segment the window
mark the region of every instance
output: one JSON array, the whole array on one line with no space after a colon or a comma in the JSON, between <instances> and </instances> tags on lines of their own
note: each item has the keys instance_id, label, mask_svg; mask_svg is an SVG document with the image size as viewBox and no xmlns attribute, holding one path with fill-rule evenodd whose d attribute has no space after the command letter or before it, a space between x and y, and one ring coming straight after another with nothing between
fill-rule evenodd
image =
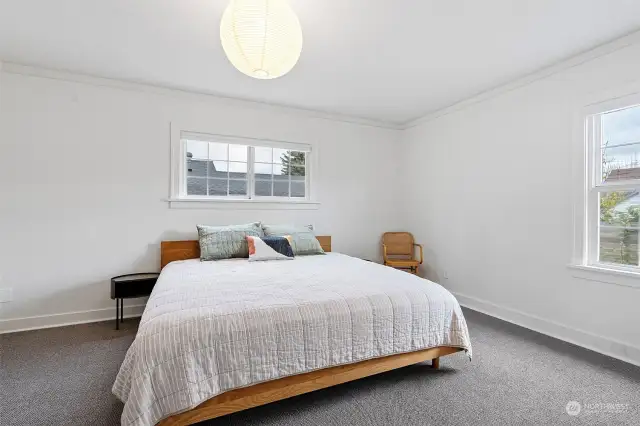
<instances>
[{"instance_id":1,"label":"window","mask_svg":"<svg viewBox=\"0 0 640 426\"><path fill-rule=\"evenodd\" d=\"M181 131L172 137L172 180L171 201L201 201L216 202L220 201L294 203L311 203L311 145L223 136L200 133Z\"/></svg>"},{"instance_id":2,"label":"window","mask_svg":"<svg viewBox=\"0 0 640 426\"><path fill-rule=\"evenodd\" d=\"M277 148L263 147L254 147L254 160L255 196L304 198L306 193L306 164L307 152Z\"/></svg>"},{"instance_id":3,"label":"window","mask_svg":"<svg viewBox=\"0 0 640 426\"><path fill-rule=\"evenodd\" d=\"M585 129L588 156L587 160L586 217L586 228L584 257L586 265L636 272L640 272L640 247L639 242L640 220L640 107L638 98L633 99L625 98L627 100L604 103L597 106L586 116Z\"/></svg>"},{"instance_id":4,"label":"window","mask_svg":"<svg viewBox=\"0 0 640 426\"><path fill-rule=\"evenodd\" d=\"M184 139L185 149L186 184L185 195L190 196L210 196L215 197L238 196L247 196L249 146L235 145L203 141L195 139Z\"/></svg>"}]
</instances>

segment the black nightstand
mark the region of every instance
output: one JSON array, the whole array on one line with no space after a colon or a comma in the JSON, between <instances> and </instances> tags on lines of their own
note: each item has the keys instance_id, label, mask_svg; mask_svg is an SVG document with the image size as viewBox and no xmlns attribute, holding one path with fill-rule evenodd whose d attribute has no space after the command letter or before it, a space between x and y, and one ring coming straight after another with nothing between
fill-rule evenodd
<instances>
[{"instance_id":1,"label":"black nightstand","mask_svg":"<svg viewBox=\"0 0 640 426\"><path fill-rule=\"evenodd\" d=\"M136 273L118 276L111 279L111 298L116 300L116 330L119 330L119 324L123 319L123 298L136 298L148 296L150 295L160 273Z\"/></svg>"}]
</instances>

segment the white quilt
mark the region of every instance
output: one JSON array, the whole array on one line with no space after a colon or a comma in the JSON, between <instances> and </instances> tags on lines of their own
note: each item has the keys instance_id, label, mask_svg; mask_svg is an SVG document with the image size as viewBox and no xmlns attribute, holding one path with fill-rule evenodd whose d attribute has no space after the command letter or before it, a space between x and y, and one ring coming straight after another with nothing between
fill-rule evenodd
<instances>
[{"instance_id":1,"label":"white quilt","mask_svg":"<svg viewBox=\"0 0 640 426\"><path fill-rule=\"evenodd\" d=\"M291 261L250 262L244 259L203 262L192 260L173 262L164 268L146 306L136 338L127 353L113 387L113 393L125 403L122 425L152 425L170 415L193 408L204 401L228 390L313 370L437 346L461 347L471 354L471 346L466 323L457 300L440 285L388 267L335 253L324 255L298 257Z\"/></svg>"}]
</instances>

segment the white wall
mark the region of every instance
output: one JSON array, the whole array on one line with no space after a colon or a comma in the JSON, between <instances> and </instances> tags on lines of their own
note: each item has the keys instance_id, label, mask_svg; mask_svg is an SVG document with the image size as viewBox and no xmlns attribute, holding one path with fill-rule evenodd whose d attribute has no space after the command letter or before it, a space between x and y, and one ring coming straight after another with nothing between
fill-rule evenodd
<instances>
[{"instance_id":1,"label":"white wall","mask_svg":"<svg viewBox=\"0 0 640 426\"><path fill-rule=\"evenodd\" d=\"M435 115L404 132L404 180L410 184L405 195L408 227L427 248L426 274L458 294L461 303L537 330L640 364L640 289L578 278L567 266L572 256L573 231L572 192L575 188L571 170L574 153L574 115L583 100L637 81L640 75L640 46L637 33L631 42L618 43L558 67L552 72L542 72L524 84L514 84ZM598 276L604 281L611 277Z\"/></svg>"},{"instance_id":2,"label":"white wall","mask_svg":"<svg viewBox=\"0 0 640 426\"><path fill-rule=\"evenodd\" d=\"M332 235L335 250L358 256L379 258L379 235L386 230L409 229L426 248L425 275L453 290L461 303L508 320L640 364L640 290L595 280L580 279L567 266L571 258L573 221L572 206L573 116L583 99L637 81L640 74L640 35L621 43L527 79L440 112L410 128L400 131L316 117L283 109L162 90L145 90L140 86L38 72L30 76L6 65L0 75L0 287L13 287L14 301L0 305L0 331L109 318L115 313L109 297L109 278L116 274L157 269L160 240L195 237L195 223L226 224L252 221L314 223L319 233ZM169 122L203 123L221 133L312 143L319 147L319 211L170 210L165 200L169 190ZM126 313L140 314L142 307L134 300Z\"/></svg>"},{"instance_id":3,"label":"white wall","mask_svg":"<svg viewBox=\"0 0 640 426\"><path fill-rule=\"evenodd\" d=\"M396 210L400 199L396 192L398 130L312 117L308 114L203 96L167 91L142 90L134 86L113 87L105 81L81 78L71 81L20 74L6 66L1 74L0 215L0 287L12 287L14 300L0 305L0 331L111 317L115 315L114 303L109 299L109 277L123 273L158 270L160 240L196 237L195 224L222 224L250 222L314 224L318 233L332 235L335 250L357 256L378 259L380 233L397 227ZM312 211L170 209L168 205L170 158L170 121L200 123L223 134L311 143L319 148L318 193L320 208ZM128 308L127 314L140 313L140 308Z\"/></svg>"}]
</instances>

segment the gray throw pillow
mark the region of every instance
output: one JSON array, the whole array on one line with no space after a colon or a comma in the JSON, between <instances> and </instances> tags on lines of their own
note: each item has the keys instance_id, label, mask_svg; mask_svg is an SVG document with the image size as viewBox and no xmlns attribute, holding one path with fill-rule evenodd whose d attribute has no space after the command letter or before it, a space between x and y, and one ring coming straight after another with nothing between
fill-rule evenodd
<instances>
[{"instance_id":1,"label":"gray throw pillow","mask_svg":"<svg viewBox=\"0 0 640 426\"><path fill-rule=\"evenodd\" d=\"M248 258L249 254L248 245L246 240L246 236L264 237L260 222L241 225L215 226L197 225L200 247L200 257L201 261L217 260L232 258Z\"/></svg>"},{"instance_id":2,"label":"gray throw pillow","mask_svg":"<svg viewBox=\"0 0 640 426\"><path fill-rule=\"evenodd\" d=\"M301 226L283 225L262 225L265 236L282 236L291 235L291 245L295 256L304 255L325 254L325 253L315 235L312 225Z\"/></svg>"}]
</instances>

